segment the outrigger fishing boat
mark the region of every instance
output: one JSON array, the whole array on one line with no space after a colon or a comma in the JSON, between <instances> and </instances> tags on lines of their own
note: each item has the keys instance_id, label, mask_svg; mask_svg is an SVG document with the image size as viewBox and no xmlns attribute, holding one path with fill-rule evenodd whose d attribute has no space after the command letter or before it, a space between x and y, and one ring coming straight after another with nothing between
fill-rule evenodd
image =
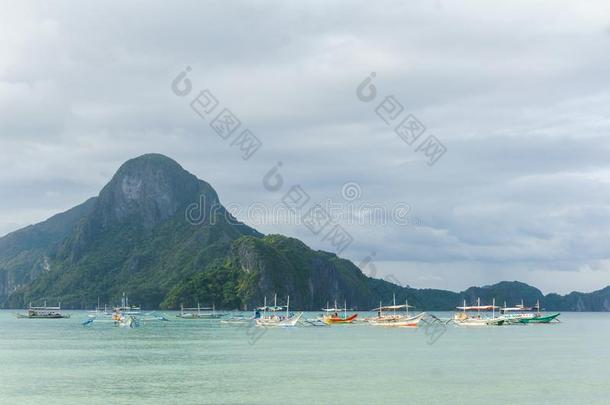
<instances>
[{"instance_id":1,"label":"outrigger fishing boat","mask_svg":"<svg viewBox=\"0 0 610 405\"><path fill-rule=\"evenodd\" d=\"M161 314L153 312L142 314L140 306L129 305L129 299L124 292L123 295L120 306L116 307L109 318L105 316L106 312L98 314L100 316L93 316L89 315L89 318L82 323L85 327L94 323L110 323L116 326L134 328L140 326L141 321L169 321L166 317Z\"/></svg>"},{"instance_id":2,"label":"outrigger fishing boat","mask_svg":"<svg viewBox=\"0 0 610 405\"><path fill-rule=\"evenodd\" d=\"M514 307L506 307L506 302L503 308L501 308L502 317L506 320L507 323L513 324L522 323L520 324L537 323L550 323L554 321L560 322L557 318L561 313L557 313L549 315L543 315L540 311L540 303L538 299L534 307L524 307L523 301Z\"/></svg>"},{"instance_id":3,"label":"outrigger fishing boat","mask_svg":"<svg viewBox=\"0 0 610 405\"><path fill-rule=\"evenodd\" d=\"M259 309L255 307L255 311L253 316L238 315L230 314L228 316L224 316L220 321L221 323L226 324L244 324L253 322L257 319L261 317L261 313Z\"/></svg>"},{"instance_id":4,"label":"outrigger fishing boat","mask_svg":"<svg viewBox=\"0 0 610 405\"><path fill-rule=\"evenodd\" d=\"M257 308L257 311L262 311L262 315L256 319L256 323L258 326L269 327L295 327L302 316L302 312L295 314L290 314L289 309L290 298L288 295L286 306L277 306L277 293L274 298L274 307L268 307L266 303L266 296L264 300L264 306ZM285 315L280 315L279 312L283 312L285 308Z\"/></svg>"},{"instance_id":5,"label":"outrigger fishing boat","mask_svg":"<svg viewBox=\"0 0 610 405\"><path fill-rule=\"evenodd\" d=\"M95 310L89 311L88 312L88 316L91 318L95 318L101 316L106 316L110 317L112 314L105 303L104 308L102 311L100 304L100 300L98 296L98 301Z\"/></svg>"},{"instance_id":6,"label":"outrigger fishing boat","mask_svg":"<svg viewBox=\"0 0 610 405\"><path fill-rule=\"evenodd\" d=\"M70 316L69 314L65 314L61 312L61 304L59 303L57 307L48 307L45 300L44 306L40 307L33 307L30 301L29 305L28 310L26 314L16 314L16 318L27 319L56 319L69 318Z\"/></svg>"},{"instance_id":7,"label":"outrigger fishing boat","mask_svg":"<svg viewBox=\"0 0 610 405\"><path fill-rule=\"evenodd\" d=\"M333 308L329 308L327 302L327 307L321 310L325 312L323 315L321 321L328 325L337 324L350 324L354 322L358 315L359 314L354 314L350 316L347 316L346 302L344 302L344 308L337 308L337 304L335 300L335 304ZM343 316L338 315L341 312L343 312Z\"/></svg>"},{"instance_id":8,"label":"outrigger fishing boat","mask_svg":"<svg viewBox=\"0 0 610 405\"><path fill-rule=\"evenodd\" d=\"M375 326L394 327L417 327L421 320L426 316L425 312L420 313L412 317L409 313L409 309L415 307L408 305L408 301L401 305L396 305L395 295L393 301L393 305L389 306L382 306L381 301L379 307L371 310L377 312L377 317L367 319L370 324ZM406 311L404 315L401 315L399 311L404 309Z\"/></svg>"},{"instance_id":9,"label":"outrigger fishing boat","mask_svg":"<svg viewBox=\"0 0 610 405\"><path fill-rule=\"evenodd\" d=\"M198 303L196 308L186 308L183 306L181 306L180 314L176 315L177 317L185 319L217 319L223 316L221 314L216 312L214 304L211 308L201 308Z\"/></svg>"},{"instance_id":10,"label":"outrigger fishing boat","mask_svg":"<svg viewBox=\"0 0 610 405\"><path fill-rule=\"evenodd\" d=\"M129 305L129 297L125 294L127 293L123 292L121 303L121 306L115 308L115 313L118 309L118 311L125 315L134 315L136 316L141 315L141 307L139 306Z\"/></svg>"},{"instance_id":11,"label":"outrigger fishing boat","mask_svg":"<svg viewBox=\"0 0 610 405\"><path fill-rule=\"evenodd\" d=\"M117 309L112 316L112 320L114 324L114 326L123 327L135 328L140 326L140 322L135 315L124 314Z\"/></svg>"},{"instance_id":12,"label":"outrigger fishing boat","mask_svg":"<svg viewBox=\"0 0 610 405\"><path fill-rule=\"evenodd\" d=\"M453 319L454 323L460 326L497 326L502 325L507 321L502 317L495 317L495 311L499 308L495 304L495 299L493 299L492 305L480 305L480 298L477 298L477 306L466 306L466 302L464 299L464 305L456 308L461 312L456 312ZM481 311L492 311L492 317L490 318L481 315ZM476 311L476 315L471 314Z\"/></svg>"}]
</instances>

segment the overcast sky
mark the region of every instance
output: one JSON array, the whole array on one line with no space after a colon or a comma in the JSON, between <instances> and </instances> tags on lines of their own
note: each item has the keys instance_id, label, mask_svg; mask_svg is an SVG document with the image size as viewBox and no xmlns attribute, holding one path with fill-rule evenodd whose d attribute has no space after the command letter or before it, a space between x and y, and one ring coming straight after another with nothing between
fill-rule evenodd
<instances>
[{"instance_id":1,"label":"overcast sky","mask_svg":"<svg viewBox=\"0 0 610 405\"><path fill-rule=\"evenodd\" d=\"M154 1L102 3L0 2L0 235L43 220L96 195L124 160L149 152L164 153L216 188L224 204L239 208L235 215L264 232L299 237L315 249L332 250L327 241L299 223L280 223L265 215L248 214L247 207L254 202L273 208L292 184L299 184L311 195L311 201L349 202L357 210L367 203L381 204L389 210L409 204L409 224L355 224L340 212L334 220L352 235L354 242L341 254L357 263L374 256L365 271L417 287L458 289L505 280L522 280L549 292L590 291L610 285L610 83L610 6L608 2L515 1L507 3L430 1L345 2L158 2ZM245 162L235 146L219 137L188 105L202 89L207 89L264 143L254 156ZM427 127L418 142L408 146L374 111L390 94ZM430 134L446 145L447 152L431 167L416 145ZM189 97L177 97L171 90L171 81L188 65L193 89ZM272 193L262 186L262 177L278 162L282 162L283 189ZM373 72L377 98L365 103L356 96L357 86ZM347 182L356 183L347 199L341 192Z\"/></svg>"}]
</instances>

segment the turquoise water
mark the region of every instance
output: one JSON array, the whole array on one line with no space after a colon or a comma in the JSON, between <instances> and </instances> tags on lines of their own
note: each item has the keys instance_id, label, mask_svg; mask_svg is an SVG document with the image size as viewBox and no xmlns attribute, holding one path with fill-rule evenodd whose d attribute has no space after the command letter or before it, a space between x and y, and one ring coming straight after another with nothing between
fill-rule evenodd
<instances>
[{"instance_id":1,"label":"turquoise water","mask_svg":"<svg viewBox=\"0 0 610 405\"><path fill-rule=\"evenodd\" d=\"M83 328L79 323L86 318L86 312L72 312L72 318L64 320L39 320L17 319L8 311L0 311L0 404L145 404L156 403L239 404L311 403L320 404L401 403L466 403L470 404L509 403L608 403L610 394L610 313L566 313L561 316L562 324L476 328L418 329L387 329L363 325L277 329L265 330L221 324L216 321L180 320L148 323L137 329L116 328L105 323Z\"/></svg>"}]
</instances>

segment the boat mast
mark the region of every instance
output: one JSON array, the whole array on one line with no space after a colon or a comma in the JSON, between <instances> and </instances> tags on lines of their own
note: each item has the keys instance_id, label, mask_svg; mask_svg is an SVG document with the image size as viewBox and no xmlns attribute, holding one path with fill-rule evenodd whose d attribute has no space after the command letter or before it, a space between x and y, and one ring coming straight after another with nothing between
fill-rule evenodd
<instances>
[{"instance_id":1,"label":"boat mast","mask_svg":"<svg viewBox=\"0 0 610 405\"><path fill-rule=\"evenodd\" d=\"M286 312L286 316L288 319L289 315L289 306L290 298L288 294L287 299Z\"/></svg>"},{"instance_id":2,"label":"boat mast","mask_svg":"<svg viewBox=\"0 0 610 405\"><path fill-rule=\"evenodd\" d=\"M406 311L406 315L408 319L409 317L409 313L408 298L406 301L406 307L405 305Z\"/></svg>"},{"instance_id":3,"label":"boat mast","mask_svg":"<svg viewBox=\"0 0 610 405\"><path fill-rule=\"evenodd\" d=\"M495 298L493 298L492 301L492 319L495 319Z\"/></svg>"}]
</instances>

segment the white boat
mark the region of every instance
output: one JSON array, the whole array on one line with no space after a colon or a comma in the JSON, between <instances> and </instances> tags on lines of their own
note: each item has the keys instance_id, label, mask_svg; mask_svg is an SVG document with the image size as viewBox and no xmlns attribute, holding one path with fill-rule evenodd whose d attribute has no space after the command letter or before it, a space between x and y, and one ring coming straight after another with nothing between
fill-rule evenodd
<instances>
[{"instance_id":1,"label":"white boat","mask_svg":"<svg viewBox=\"0 0 610 405\"><path fill-rule=\"evenodd\" d=\"M45 300L43 307L35 307L30 303L26 314L16 314L16 318L33 319L57 319L68 318L71 316L69 314L65 314L61 312L61 303L56 307L48 307Z\"/></svg>"},{"instance_id":2,"label":"white boat","mask_svg":"<svg viewBox=\"0 0 610 405\"><path fill-rule=\"evenodd\" d=\"M122 327L127 327L132 328L139 327L140 323L136 316L132 315L124 315L119 313L116 317L113 314L113 319L115 326Z\"/></svg>"},{"instance_id":3,"label":"white boat","mask_svg":"<svg viewBox=\"0 0 610 405\"><path fill-rule=\"evenodd\" d=\"M497 326L502 325L507 321L502 317L496 317L495 315L498 308L495 304L495 299L493 299L492 305L480 305L480 297L477 300L477 305L473 306L466 306L466 302L464 299L464 305L456 308L460 311L455 313L453 320L456 325L463 326ZM484 313L492 310L492 317L490 318L485 316ZM483 315L480 313L484 311ZM476 314L472 313L476 311Z\"/></svg>"},{"instance_id":4,"label":"white boat","mask_svg":"<svg viewBox=\"0 0 610 405\"><path fill-rule=\"evenodd\" d=\"M123 292L123 294L121 302L121 306L115 308L115 313L117 310L120 312L125 315L141 315L141 308L142 307L138 306L129 305L129 299L125 292Z\"/></svg>"},{"instance_id":5,"label":"white boat","mask_svg":"<svg viewBox=\"0 0 610 405\"><path fill-rule=\"evenodd\" d=\"M94 324L101 323L111 324L117 327L125 327L134 328L140 326L140 320L134 315L128 315L124 314L118 310L118 306L110 318L104 318L90 317L81 324L84 326L90 326Z\"/></svg>"},{"instance_id":6,"label":"white boat","mask_svg":"<svg viewBox=\"0 0 610 405\"><path fill-rule=\"evenodd\" d=\"M295 327L302 316L302 312L292 315L290 314L289 309L290 298L288 295L286 306L277 306L277 295L274 296L274 306L269 308L266 304L266 296L264 300L264 306L256 309L263 312L260 318L256 319L256 323L258 326L269 327ZM285 310L285 315L280 314Z\"/></svg>"},{"instance_id":7,"label":"white boat","mask_svg":"<svg viewBox=\"0 0 610 405\"><path fill-rule=\"evenodd\" d=\"M107 309L105 308L104 312L99 311L99 305L94 314L90 313L87 320L82 323L85 327L94 323L110 323L116 326L133 328L140 326L140 321L169 321L163 314L152 312L142 313L141 308L138 306L129 305L129 300L124 292L123 295L120 306L115 307L113 312L107 317Z\"/></svg>"},{"instance_id":8,"label":"white boat","mask_svg":"<svg viewBox=\"0 0 610 405\"><path fill-rule=\"evenodd\" d=\"M98 302L96 307L95 310L89 311L88 312L88 317L92 318L103 317L103 316L110 317L112 314L105 303L103 311L100 306L100 300L98 296Z\"/></svg>"},{"instance_id":9,"label":"white boat","mask_svg":"<svg viewBox=\"0 0 610 405\"><path fill-rule=\"evenodd\" d=\"M394 297L392 306L382 306L380 301L380 306L372 310L377 312L377 317L366 319L370 324L375 326L394 327L417 327L421 320L426 316L425 311L414 316L409 315L409 309L415 307L408 305L408 301L401 305L396 305L395 296ZM401 310L405 310L405 314L400 313Z\"/></svg>"}]
</instances>

